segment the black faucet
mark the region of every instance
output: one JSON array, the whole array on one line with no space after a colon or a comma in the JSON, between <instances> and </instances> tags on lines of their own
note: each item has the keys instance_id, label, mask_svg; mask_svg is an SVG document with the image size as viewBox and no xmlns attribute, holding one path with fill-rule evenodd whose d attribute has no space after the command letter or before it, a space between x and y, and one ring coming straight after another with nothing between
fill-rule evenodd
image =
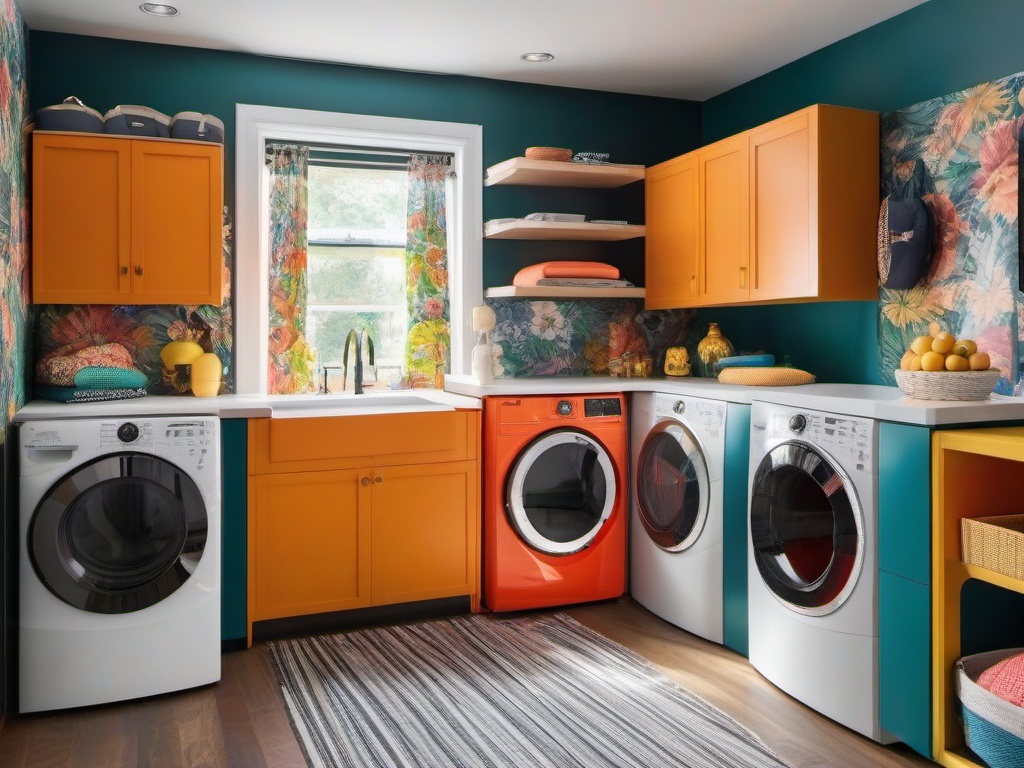
<instances>
[{"instance_id":1,"label":"black faucet","mask_svg":"<svg viewBox=\"0 0 1024 768\"><path fill-rule=\"evenodd\" d=\"M354 381L354 395L363 394L363 378L362 355L363 339L365 338L369 366L374 366L374 348L372 339L365 330L357 331L353 329L348 332L344 345L342 362L343 372L342 390L344 390L347 384L349 348L354 344L354 351L355 357L353 373Z\"/></svg>"}]
</instances>

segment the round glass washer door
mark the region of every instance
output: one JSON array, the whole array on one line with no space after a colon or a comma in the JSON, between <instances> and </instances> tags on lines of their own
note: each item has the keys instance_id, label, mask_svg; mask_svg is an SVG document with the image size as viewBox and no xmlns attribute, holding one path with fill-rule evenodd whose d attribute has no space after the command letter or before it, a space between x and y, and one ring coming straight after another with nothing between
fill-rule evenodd
<instances>
[{"instance_id":1,"label":"round glass washer door","mask_svg":"<svg viewBox=\"0 0 1024 768\"><path fill-rule=\"evenodd\" d=\"M506 485L506 503L509 521L521 539L529 546L545 554L566 555L580 551L592 543L612 513L617 493L614 467L607 451L596 439L579 430L565 429L546 433L533 440L518 457L509 474Z\"/></svg>"},{"instance_id":2,"label":"round glass washer door","mask_svg":"<svg viewBox=\"0 0 1024 768\"><path fill-rule=\"evenodd\" d=\"M863 514L852 482L838 466L813 447L799 441L787 441L773 448L758 465L751 484L750 529L754 561L763 581L771 592L793 610L804 615L820 616L834 612L848 599L859 577L864 555Z\"/></svg>"},{"instance_id":3,"label":"round glass washer door","mask_svg":"<svg viewBox=\"0 0 1024 768\"><path fill-rule=\"evenodd\" d=\"M128 452L109 454L76 468L52 487L35 510L28 533L28 553L34 569L45 586L62 601L88 612L111 614L128 613L149 607L176 591L196 569L206 545L208 528L207 509L198 487L186 473L168 461L146 454Z\"/></svg>"},{"instance_id":4,"label":"round glass washer door","mask_svg":"<svg viewBox=\"0 0 1024 768\"><path fill-rule=\"evenodd\" d=\"M677 552L686 550L698 540L706 522L709 508L710 479L704 454L691 431L677 421L666 420L656 425L645 439L638 456L635 476L636 508L643 527L653 542L666 551Z\"/></svg>"}]
</instances>

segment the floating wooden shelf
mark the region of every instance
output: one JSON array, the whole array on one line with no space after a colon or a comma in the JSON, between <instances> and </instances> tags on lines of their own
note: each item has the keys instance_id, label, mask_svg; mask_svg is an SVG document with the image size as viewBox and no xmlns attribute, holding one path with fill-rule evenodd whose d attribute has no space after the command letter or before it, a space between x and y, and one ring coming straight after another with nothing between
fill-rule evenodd
<instances>
[{"instance_id":1,"label":"floating wooden shelf","mask_svg":"<svg viewBox=\"0 0 1024 768\"><path fill-rule=\"evenodd\" d=\"M501 286L486 289L485 294L486 298L599 298L645 298L645 289L641 287L601 288L556 286Z\"/></svg>"},{"instance_id":2,"label":"floating wooden shelf","mask_svg":"<svg viewBox=\"0 0 1024 768\"><path fill-rule=\"evenodd\" d=\"M515 157L488 168L485 178L485 186L500 185L523 185L546 186L612 188L643 180L646 168L638 165L593 165L560 161L538 160L522 157Z\"/></svg>"},{"instance_id":3,"label":"floating wooden shelf","mask_svg":"<svg viewBox=\"0 0 1024 768\"><path fill-rule=\"evenodd\" d=\"M511 221L487 221L484 227L484 237L492 239L557 240L618 241L645 236L645 225L562 222L536 221L524 219L516 219Z\"/></svg>"}]
</instances>

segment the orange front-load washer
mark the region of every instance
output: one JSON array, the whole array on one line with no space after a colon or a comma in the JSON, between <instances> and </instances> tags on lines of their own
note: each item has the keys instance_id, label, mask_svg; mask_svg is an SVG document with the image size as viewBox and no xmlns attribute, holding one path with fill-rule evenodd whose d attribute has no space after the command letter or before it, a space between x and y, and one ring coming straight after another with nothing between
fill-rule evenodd
<instances>
[{"instance_id":1,"label":"orange front-load washer","mask_svg":"<svg viewBox=\"0 0 1024 768\"><path fill-rule=\"evenodd\" d=\"M512 611L616 598L625 592L626 566L628 434L625 399L621 393L596 395L484 397L484 606L494 611Z\"/></svg>"}]
</instances>

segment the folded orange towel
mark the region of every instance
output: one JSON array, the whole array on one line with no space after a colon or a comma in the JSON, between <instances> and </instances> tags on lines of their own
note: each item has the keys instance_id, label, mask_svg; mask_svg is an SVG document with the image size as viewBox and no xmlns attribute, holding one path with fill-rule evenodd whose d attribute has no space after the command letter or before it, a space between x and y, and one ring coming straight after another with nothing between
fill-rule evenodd
<instances>
[{"instance_id":1,"label":"folded orange towel","mask_svg":"<svg viewBox=\"0 0 1024 768\"><path fill-rule=\"evenodd\" d=\"M513 279L513 286L536 286L538 280L547 277L590 278L618 279L620 274L618 269L611 265L599 262L579 261L552 261L535 264L521 269Z\"/></svg>"}]
</instances>

